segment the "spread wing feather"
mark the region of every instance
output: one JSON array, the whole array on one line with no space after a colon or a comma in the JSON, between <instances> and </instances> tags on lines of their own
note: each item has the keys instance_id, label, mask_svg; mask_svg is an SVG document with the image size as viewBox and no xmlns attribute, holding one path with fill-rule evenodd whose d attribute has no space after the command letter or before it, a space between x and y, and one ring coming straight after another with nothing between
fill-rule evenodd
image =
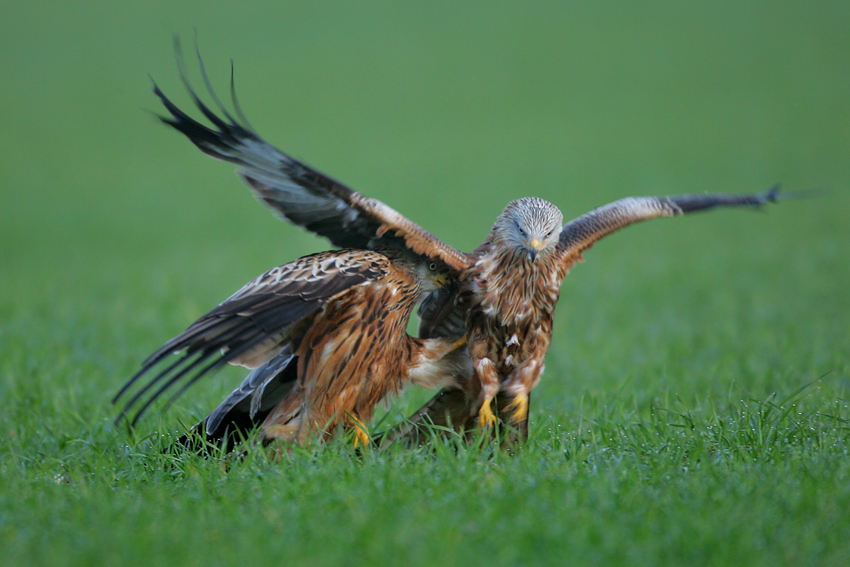
<instances>
[{"instance_id":1,"label":"spread wing feather","mask_svg":"<svg viewBox=\"0 0 850 567\"><path fill-rule=\"evenodd\" d=\"M287 349L291 335L300 323L331 301L353 288L384 277L389 269L389 261L381 254L369 251L340 250L311 255L271 270L253 280L151 355L136 374L120 390L113 401L117 401L142 377L164 362L171 354L185 351L184 355L160 370L128 400L118 418L122 419L134 406L147 396L132 421L133 425L155 400L179 382L185 382L169 399L169 403L203 376L227 363L257 368L273 360ZM251 378L256 381L256 387L275 376L259 373Z\"/></svg>"},{"instance_id":2,"label":"spread wing feather","mask_svg":"<svg viewBox=\"0 0 850 567\"><path fill-rule=\"evenodd\" d=\"M589 248L601 238L633 223L659 217L675 216L720 207L738 207L742 206L757 208L769 202L776 202L780 196L780 189L777 185L760 194L737 195L710 194L669 197L627 197L600 207L567 223L563 227L558 246L562 261L571 265L580 258L581 253Z\"/></svg>"},{"instance_id":3,"label":"spread wing feather","mask_svg":"<svg viewBox=\"0 0 850 567\"><path fill-rule=\"evenodd\" d=\"M213 129L201 124L182 111L154 84L154 91L171 115L160 119L184 134L203 152L215 158L236 164L240 175L253 190L256 197L289 221L327 238L338 247L372 249L380 244L404 246L423 256L440 261L454 271L461 270L469 264L468 256L444 243L427 231L378 200L367 198L269 144L253 131L235 102L238 120L222 107L213 91L201 61L201 69L206 84L224 117L220 117L202 102L187 80L178 43L176 47L181 77L198 110L212 123ZM231 92L235 91L231 74Z\"/></svg>"},{"instance_id":4,"label":"spread wing feather","mask_svg":"<svg viewBox=\"0 0 850 567\"><path fill-rule=\"evenodd\" d=\"M789 194L781 193L778 185L760 194L740 195L707 194L670 197L628 197L598 208L567 223L563 227L558 246L562 261L570 266L581 258L581 253L605 236L636 222L653 218L686 214L718 207L741 206L757 208L785 197ZM421 423L432 423L446 426L447 415L457 431L477 422L476 407L477 398L464 392L462 384L460 389L443 389L416 412L407 428L395 433L391 438L415 438L416 426ZM461 309L457 305L457 287L442 289L425 300L420 307L420 337L442 337L463 334L464 322ZM527 435L527 420L519 425L520 433ZM502 401L510 404L510 399L502 396Z\"/></svg>"},{"instance_id":5,"label":"spread wing feather","mask_svg":"<svg viewBox=\"0 0 850 567\"><path fill-rule=\"evenodd\" d=\"M215 435L222 422L233 422L236 414L247 417L253 424L262 419L268 412L288 395L297 377L295 372L284 373L288 369L293 370L292 365L294 358L288 345L275 357L250 372L243 381L205 420L205 431L208 436Z\"/></svg>"}]
</instances>

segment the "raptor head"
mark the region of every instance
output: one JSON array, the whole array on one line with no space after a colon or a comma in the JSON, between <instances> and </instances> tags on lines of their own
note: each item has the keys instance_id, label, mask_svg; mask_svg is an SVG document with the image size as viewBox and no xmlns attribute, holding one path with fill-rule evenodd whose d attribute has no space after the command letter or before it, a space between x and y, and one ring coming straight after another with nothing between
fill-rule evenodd
<instances>
[{"instance_id":1,"label":"raptor head","mask_svg":"<svg viewBox=\"0 0 850 567\"><path fill-rule=\"evenodd\" d=\"M563 224L563 215L556 206L542 199L534 197L529 197L510 202L498 218L493 228L493 240L498 240L501 244L511 247L515 250L526 253L529 260L533 261L539 256L544 256L554 251L557 245Z\"/></svg>"},{"instance_id":2,"label":"raptor head","mask_svg":"<svg viewBox=\"0 0 850 567\"><path fill-rule=\"evenodd\" d=\"M441 263L428 260L418 261L412 269L412 272L420 289L420 293L425 294L435 291L443 287L449 283L450 279L450 275L446 268Z\"/></svg>"}]
</instances>

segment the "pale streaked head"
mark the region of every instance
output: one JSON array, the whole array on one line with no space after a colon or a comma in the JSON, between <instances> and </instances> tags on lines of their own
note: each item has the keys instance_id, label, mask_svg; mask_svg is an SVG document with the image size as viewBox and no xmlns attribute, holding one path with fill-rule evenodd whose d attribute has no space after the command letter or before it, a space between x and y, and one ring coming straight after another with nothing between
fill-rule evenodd
<instances>
[{"instance_id":1,"label":"pale streaked head","mask_svg":"<svg viewBox=\"0 0 850 567\"><path fill-rule=\"evenodd\" d=\"M545 256L551 253L556 249L563 223L563 215L556 206L542 199L534 197L529 197L514 201L508 204L499 217L494 225L494 233L502 243L527 253L528 259L533 261L539 256Z\"/></svg>"}]
</instances>

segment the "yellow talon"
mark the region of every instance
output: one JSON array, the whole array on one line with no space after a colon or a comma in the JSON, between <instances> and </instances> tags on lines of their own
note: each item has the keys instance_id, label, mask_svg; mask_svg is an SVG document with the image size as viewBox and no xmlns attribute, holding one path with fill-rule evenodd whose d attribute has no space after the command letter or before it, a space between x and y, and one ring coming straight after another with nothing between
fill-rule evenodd
<instances>
[{"instance_id":1,"label":"yellow talon","mask_svg":"<svg viewBox=\"0 0 850 567\"><path fill-rule=\"evenodd\" d=\"M495 427L497 422L496 416L492 412L490 399L485 399L479 411L479 427L483 429L490 427Z\"/></svg>"},{"instance_id":2,"label":"yellow talon","mask_svg":"<svg viewBox=\"0 0 850 567\"><path fill-rule=\"evenodd\" d=\"M357 448L358 444L362 445L364 449L368 449L370 442L370 438L368 434L364 425L358 419L351 417L355 424L354 432L355 432L354 448Z\"/></svg>"},{"instance_id":3,"label":"yellow talon","mask_svg":"<svg viewBox=\"0 0 850 567\"><path fill-rule=\"evenodd\" d=\"M464 336L454 342L451 347L451 351L453 351L463 347L467 345L468 341L466 336Z\"/></svg>"},{"instance_id":4,"label":"yellow talon","mask_svg":"<svg viewBox=\"0 0 850 567\"><path fill-rule=\"evenodd\" d=\"M509 418L512 423L519 423L527 419L528 409L528 395L522 394L517 396L506 406L505 410L513 410Z\"/></svg>"}]
</instances>

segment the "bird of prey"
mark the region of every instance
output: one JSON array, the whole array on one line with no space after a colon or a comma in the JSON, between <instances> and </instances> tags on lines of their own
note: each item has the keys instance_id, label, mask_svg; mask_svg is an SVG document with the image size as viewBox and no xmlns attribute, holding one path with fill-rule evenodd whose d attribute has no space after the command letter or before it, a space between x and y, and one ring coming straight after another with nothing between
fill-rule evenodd
<instances>
[{"instance_id":1,"label":"bird of prey","mask_svg":"<svg viewBox=\"0 0 850 567\"><path fill-rule=\"evenodd\" d=\"M437 422L446 420L433 412L449 409L444 402L452 399L450 413L457 410L458 402L481 428L491 426L497 421L490 402L501 391L508 421L527 431L529 392L538 384L551 338L552 318L563 278L569 270L598 239L635 222L660 217L670 217L723 206L759 207L778 198L778 186L761 194L743 195L710 194L673 197L628 197L606 205L564 224L558 207L540 198L527 197L511 202L498 217L485 241L470 254L455 250L381 202L363 196L267 143L252 129L237 103L231 69L231 91L236 117L227 111L215 94L201 60L200 64L207 89L222 115L205 106L191 86L181 62L180 75L193 101L213 127L204 126L179 109L155 84L154 91L171 115L161 119L188 137L203 152L215 158L237 164L239 174L258 198L285 219L329 239L335 246L372 249L389 242L406 246L414 254L443 262L452 280L448 285L426 297L420 310L420 338L467 336L473 376L444 391L421 411Z\"/></svg>"},{"instance_id":2,"label":"bird of prey","mask_svg":"<svg viewBox=\"0 0 850 567\"><path fill-rule=\"evenodd\" d=\"M205 420L205 434L209 440L245 435L259 424L264 441L275 439L303 444L321 435L327 436L339 430L355 432L356 442L369 443L366 426L377 404L410 382L433 388L446 386L459 375L468 374L468 358L461 347L465 342L439 338L423 340L405 333L410 316L421 295L437 290L447 279L436 261L426 263L405 248L388 248L379 252L347 249L310 255L267 272L253 280L154 353L116 396L116 402L140 377L161 366L173 352L185 351L185 355L160 370L128 400L119 420L138 403L144 401L133 420L134 424L155 399L181 383L172 400L208 372L228 363L253 369L243 383Z\"/></svg>"}]
</instances>

